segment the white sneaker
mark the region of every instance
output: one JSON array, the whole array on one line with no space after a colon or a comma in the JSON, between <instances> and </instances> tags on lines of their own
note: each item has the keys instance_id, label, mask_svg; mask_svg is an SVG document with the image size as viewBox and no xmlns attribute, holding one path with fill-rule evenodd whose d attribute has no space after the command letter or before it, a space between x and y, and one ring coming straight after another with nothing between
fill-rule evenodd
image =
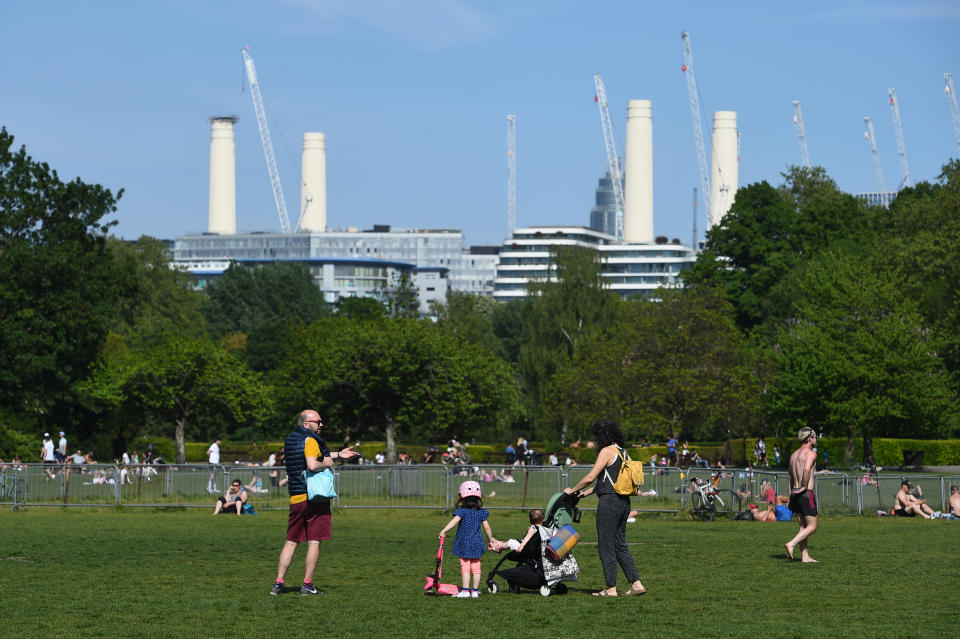
<instances>
[{"instance_id":1,"label":"white sneaker","mask_svg":"<svg viewBox=\"0 0 960 639\"><path fill-rule=\"evenodd\" d=\"M468 590L462 590L450 596L457 598L470 598L471 596L470 591Z\"/></svg>"},{"instance_id":2,"label":"white sneaker","mask_svg":"<svg viewBox=\"0 0 960 639\"><path fill-rule=\"evenodd\" d=\"M471 590L471 598L479 598L480 595L479 590Z\"/></svg>"}]
</instances>

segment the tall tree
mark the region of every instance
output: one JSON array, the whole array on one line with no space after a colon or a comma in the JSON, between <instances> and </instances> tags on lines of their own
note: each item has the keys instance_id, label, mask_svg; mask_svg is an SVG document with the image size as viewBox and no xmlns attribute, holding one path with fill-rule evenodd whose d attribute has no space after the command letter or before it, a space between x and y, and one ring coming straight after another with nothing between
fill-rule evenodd
<instances>
[{"instance_id":1,"label":"tall tree","mask_svg":"<svg viewBox=\"0 0 960 639\"><path fill-rule=\"evenodd\" d=\"M106 246L106 233L116 222L103 219L114 211L122 190L115 196L102 186L84 184L79 178L66 183L45 163L34 162L23 147L13 151L13 138L4 127L0 131L0 404L19 412L42 415L59 406L66 418L72 401L71 386L84 375L114 318L120 283L127 275L114 263Z\"/></svg>"},{"instance_id":2,"label":"tall tree","mask_svg":"<svg viewBox=\"0 0 960 639\"><path fill-rule=\"evenodd\" d=\"M708 232L707 248L683 278L691 285L722 286L737 312L737 325L746 332L762 326L767 336L775 332L775 325L789 315L790 290L781 285L790 272L828 247L842 245L845 251L862 251L874 241L876 210L866 207L852 196L841 192L820 166L812 169L793 167L784 175L785 181L777 190L764 181L739 189L730 211L719 224Z\"/></svg>"},{"instance_id":3,"label":"tall tree","mask_svg":"<svg viewBox=\"0 0 960 639\"><path fill-rule=\"evenodd\" d=\"M402 438L433 441L455 435L461 437L498 436L516 409L516 392L507 366L503 361L475 346L458 340L438 329L432 322L405 318L391 318L362 322L331 318L301 329L287 361L278 378L282 410L293 414L312 402L329 420L331 434L355 437L361 435L383 436L386 440L388 461L396 461L398 441Z\"/></svg>"},{"instance_id":4,"label":"tall tree","mask_svg":"<svg viewBox=\"0 0 960 639\"><path fill-rule=\"evenodd\" d=\"M876 263L851 255L825 254L807 265L794 305L795 315L781 326L774 359L779 374L765 396L770 416L789 428L808 424L820 431L859 433L864 437L864 455L869 455L871 436L953 437L958 433L958 413L956 395L913 302L905 298L894 280Z\"/></svg>"},{"instance_id":5,"label":"tall tree","mask_svg":"<svg viewBox=\"0 0 960 639\"><path fill-rule=\"evenodd\" d=\"M292 319L308 322L330 315L332 311L326 303L307 266L292 262L281 261L250 267L233 262L219 279L211 283L207 290L209 301L204 310L210 331L216 335L237 332L248 334L263 324L279 320Z\"/></svg>"},{"instance_id":6,"label":"tall tree","mask_svg":"<svg viewBox=\"0 0 960 639\"><path fill-rule=\"evenodd\" d=\"M172 430L176 444L177 463L185 463L185 441L187 436L208 438L221 434L228 434L244 427L255 430L267 415L269 398L267 389L241 359L209 339L191 339L173 335L154 345L141 349L132 349L120 339L109 342L89 377L80 387L89 407L106 418L138 416L141 423L155 417Z\"/></svg>"},{"instance_id":7,"label":"tall tree","mask_svg":"<svg viewBox=\"0 0 960 639\"><path fill-rule=\"evenodd\" d=\"M546 416L555 422L567 421L570 431L585 437L591 422L600 417L614 418L622 422L628 437L662 439L672 433L696 439L726 439L728 434L743 435L757 428L762 370L732 322L732 309L719 291L703 288L659 291L659 301L634 300L625 304L617 324L610 333L596 337L578 353L573 365L555 376L548 393Z\"/></svg>"},{"instance_id":8,"label":"tall tree","mask_svg":"<svg viewBox=\"0 0 960 639\"><path fill-rule=\"evenodd\" d=\"M620 301L618 295L608 290L600 274L600 259L597 251L579 247L559 247L554 251L552 268L556 274L556 280L535 282L530 285L530 304L525 310L522 342L519 355L519 368L527 394L526 401L536 429L545 426L540 417L546 390L553 376L571 364L578 351L594 334L604 332L612 326ZM565 432L545 429L533 435L565 438Z\"/></svg>"},{"instance_id":9,"label":"tall tree","mask_svg":"<svg viewBox=\"0 0 960 639\"><path fill-rule=\"evenodd\" d=\"M111 238L108 242L108 247L121 272L130 275L124 281L117 304L113 330L124 336L130 343L153 344L167 334L198 337L206 333L205 319L202 311L205 300L203 293L194 290L192 278L185 272L171 268L163 242L147 236L141 236L135 243Z\"/></svg>"}]
</instances>

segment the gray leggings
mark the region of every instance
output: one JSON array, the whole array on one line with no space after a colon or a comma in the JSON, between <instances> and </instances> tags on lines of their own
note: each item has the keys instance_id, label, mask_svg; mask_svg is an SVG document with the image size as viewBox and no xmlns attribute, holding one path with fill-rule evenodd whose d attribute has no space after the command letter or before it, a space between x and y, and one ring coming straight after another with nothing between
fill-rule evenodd
<instances>
[{"instance_id":1,"label":"gray leggings","mask_svg":"<svg viewBox=\"0 0 960 639\"><path fill-rule=\"evenodd\" d=\"M630 498L613 493L600 495L596 515L598 542L598 551L607 588L615 588L617 581L617 568L618 564L631 584L640 579L634 559L628 548L626 541L626 522L630 509Z\"/></svg>"}]
</instances>

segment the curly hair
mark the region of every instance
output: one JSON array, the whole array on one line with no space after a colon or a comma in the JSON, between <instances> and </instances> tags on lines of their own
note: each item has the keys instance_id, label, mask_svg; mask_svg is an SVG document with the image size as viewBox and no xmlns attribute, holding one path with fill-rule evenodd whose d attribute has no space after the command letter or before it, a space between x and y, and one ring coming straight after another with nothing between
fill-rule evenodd
<instances>
[{"instance_id":1,"label":"curly hair","mask_svg":"<svg viewBox=\"0 0 960 639\"><path fill-rule=\"evenodd\" d=\"M604 420L596 420L592 426L591 430L596 441L598 449L614 444L624 447L625 441L620 426L617 422Z\"/></svg>"}]
</instances>

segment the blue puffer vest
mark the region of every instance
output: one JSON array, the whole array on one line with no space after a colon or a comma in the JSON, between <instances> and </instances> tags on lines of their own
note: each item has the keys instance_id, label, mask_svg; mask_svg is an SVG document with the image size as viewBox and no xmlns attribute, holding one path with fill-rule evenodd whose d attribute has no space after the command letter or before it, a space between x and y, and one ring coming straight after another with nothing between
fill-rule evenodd
<instances>
[{"instance_id":1,"label":"blue puffer vest","mask_svg":"<svg viewBox=\"0 0 960 639\"><path fill-rule=\"evenodd\" d=\"M288 491L291 496L296 495L306 494L306 484L301 473L307 469L304 451L306 440L311 437L317 441L322 455L327 456L329 452L323 438L306 428L301 426L296 429L287 436L284 445L285 462L288 481Z\"/></svg>"}]
</instances>

